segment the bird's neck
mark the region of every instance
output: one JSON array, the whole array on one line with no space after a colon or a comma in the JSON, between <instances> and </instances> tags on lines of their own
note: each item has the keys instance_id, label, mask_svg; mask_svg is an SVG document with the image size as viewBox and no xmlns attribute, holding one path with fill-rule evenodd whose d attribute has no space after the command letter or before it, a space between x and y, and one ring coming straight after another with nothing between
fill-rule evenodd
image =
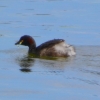
<instances>
[{"instance_id":1,"label":"bird's neck","mask_svg":"<svg viewBox=\"0 0 100 100\"><path fill-rule=\"evenodd\" d=\"M29 51L27 52L34 54L36 53L36 45L33 44L29 46Z\"/></svg>"}]
</instances>

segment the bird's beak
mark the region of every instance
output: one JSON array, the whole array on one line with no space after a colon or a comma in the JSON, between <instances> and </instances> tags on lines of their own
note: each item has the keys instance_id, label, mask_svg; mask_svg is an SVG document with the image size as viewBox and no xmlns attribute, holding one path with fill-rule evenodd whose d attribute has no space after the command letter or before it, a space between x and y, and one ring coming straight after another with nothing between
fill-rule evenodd
<instances>
[{"instance_id":1,"label":"bird's beak","mask_svg":"<svg viewBox=\"0 0 100 100\"><path fill-rule=\"evenodd\" d=\"M14 44L16 45L20 44L19 43L19 41Z\"/></svg>"},{"instance_id":2,"label":"bird's beak","mask_svg":"<svg viewBox=\"0 0 100 100\"><path fill-rule=\"evenodd\" d=\"M15 45L21 45L23 42L23 40L16 42Z\"/></svg>"}]
</instances>

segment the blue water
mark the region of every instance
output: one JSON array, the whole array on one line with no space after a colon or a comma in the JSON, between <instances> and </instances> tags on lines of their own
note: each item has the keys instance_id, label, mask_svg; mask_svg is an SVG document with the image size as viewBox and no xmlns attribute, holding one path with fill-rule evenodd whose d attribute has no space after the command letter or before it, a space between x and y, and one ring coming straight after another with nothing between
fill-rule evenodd
<instances>
[{"instance_id":1,"label":"blue water","mask_svg":"<svg viewBox=\"0 0 100 100\"><path fill-rule=\"evenodd\" d=\"M28 100L26 99L34 100L32 99L39 100L74 100L72 99L79 100L100 100L100 76L100 44L100 16L99 11L100 13L100 0L83 0L85 1L79 0L16 0L1 0L0 3L0 61L0 100ZM67 58L66 59L62 58L55 60L50 60L35 58L30 58L27 54L28 48L23 46L18 47L14 45L16 41L18 41L21 36L26 34L30 35L36 40L36 44L38 45L48 40L56 38L60 38L65 39L67 43L74 45L77 54L75 56Z\"/></svg>"}]
</instances>

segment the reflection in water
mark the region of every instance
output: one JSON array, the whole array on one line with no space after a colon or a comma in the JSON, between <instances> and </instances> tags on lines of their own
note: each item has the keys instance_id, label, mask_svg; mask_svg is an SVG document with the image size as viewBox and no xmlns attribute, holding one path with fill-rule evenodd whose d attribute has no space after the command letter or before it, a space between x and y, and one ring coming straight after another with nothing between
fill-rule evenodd
<instances>
[{"instance_id":1,"label":"reflection in water","mask_svg":"<svg viewBox=\"0 0 100 100\"><path fill-rule=\"evenodd\" d=\"M72 57L62 58L58 57L60 58L51 59L41 60L38 62L40 63L44 66L43 67L48 68L52 69L50 68L55 69L59 69L57 68L61 69L65 69L63 68L68 66L66 65L70 66L69 65L74 62L72 62L74 58L74 56Z\"/></svg>"},{"instance_id":2,"label":"reflection in water","mask_svg":"<svg viewBox=\"0 0 100 100\"><path fill-rule=\"evenodd\" d=\"M48 59L48 57L42 58L35 57L34 55L29 55L25 56L21 57L23 58L17 57L17 59L16 60L18 64L21 68L20 71L25 72L32 72L32 66L34 66L34 62L38 64L37 68L38 66L39 68L40 66L39 71L34 70L34 72L40 72L45 73L43 72L49 73L47 72L52 73L60 73L61 71L61 74L64 70L66 66L67 68L67 65L71 64L73 59L74 59L74 55L73 57L61 58L53 58L49 57ZM41 72L41 68L43 68L45 71L42 70Z\"/></svg>"},{"instance_id":3,"label":"reflection in water","mask_svg":"<svg viewBox=\"0 0 100 100\"><path fill-rule=\"evenodd\" d=\"M25 56L22 58L17 58L17 61L20 67L21 67L20 71L25 72L31 72L30 66L31 67L32 67L34 63L34 59L31 58L27 56L25 58Z\"/></svg>"}]
</instances>

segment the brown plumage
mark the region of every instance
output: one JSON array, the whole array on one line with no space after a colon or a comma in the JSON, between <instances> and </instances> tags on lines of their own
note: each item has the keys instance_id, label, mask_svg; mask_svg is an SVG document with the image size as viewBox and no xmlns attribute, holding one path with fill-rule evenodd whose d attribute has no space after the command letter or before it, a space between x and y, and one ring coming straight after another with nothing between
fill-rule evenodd
<instances>
[{"instance_id":1,"label":"brown plumage","mask_svg":"<svg viewBox=\"0 0 100 100\"><path fill-rule=\"evenodd\" d=\"M22 36L18 42L14 44L17 45L18 44L28 46L29 47L29 51L27 52L32 53L38 56L43 57L49 56L50 57L66 57L70 56L75 55L75 51L73 47L74 46L69 45L65 43L65 40L61 39L56 39L50 40L44 43L43 43L40 45L36 47L36 45L35 41L32 37L28 35L23 35L25 36Z\"/></svg>"}]
</instances>

